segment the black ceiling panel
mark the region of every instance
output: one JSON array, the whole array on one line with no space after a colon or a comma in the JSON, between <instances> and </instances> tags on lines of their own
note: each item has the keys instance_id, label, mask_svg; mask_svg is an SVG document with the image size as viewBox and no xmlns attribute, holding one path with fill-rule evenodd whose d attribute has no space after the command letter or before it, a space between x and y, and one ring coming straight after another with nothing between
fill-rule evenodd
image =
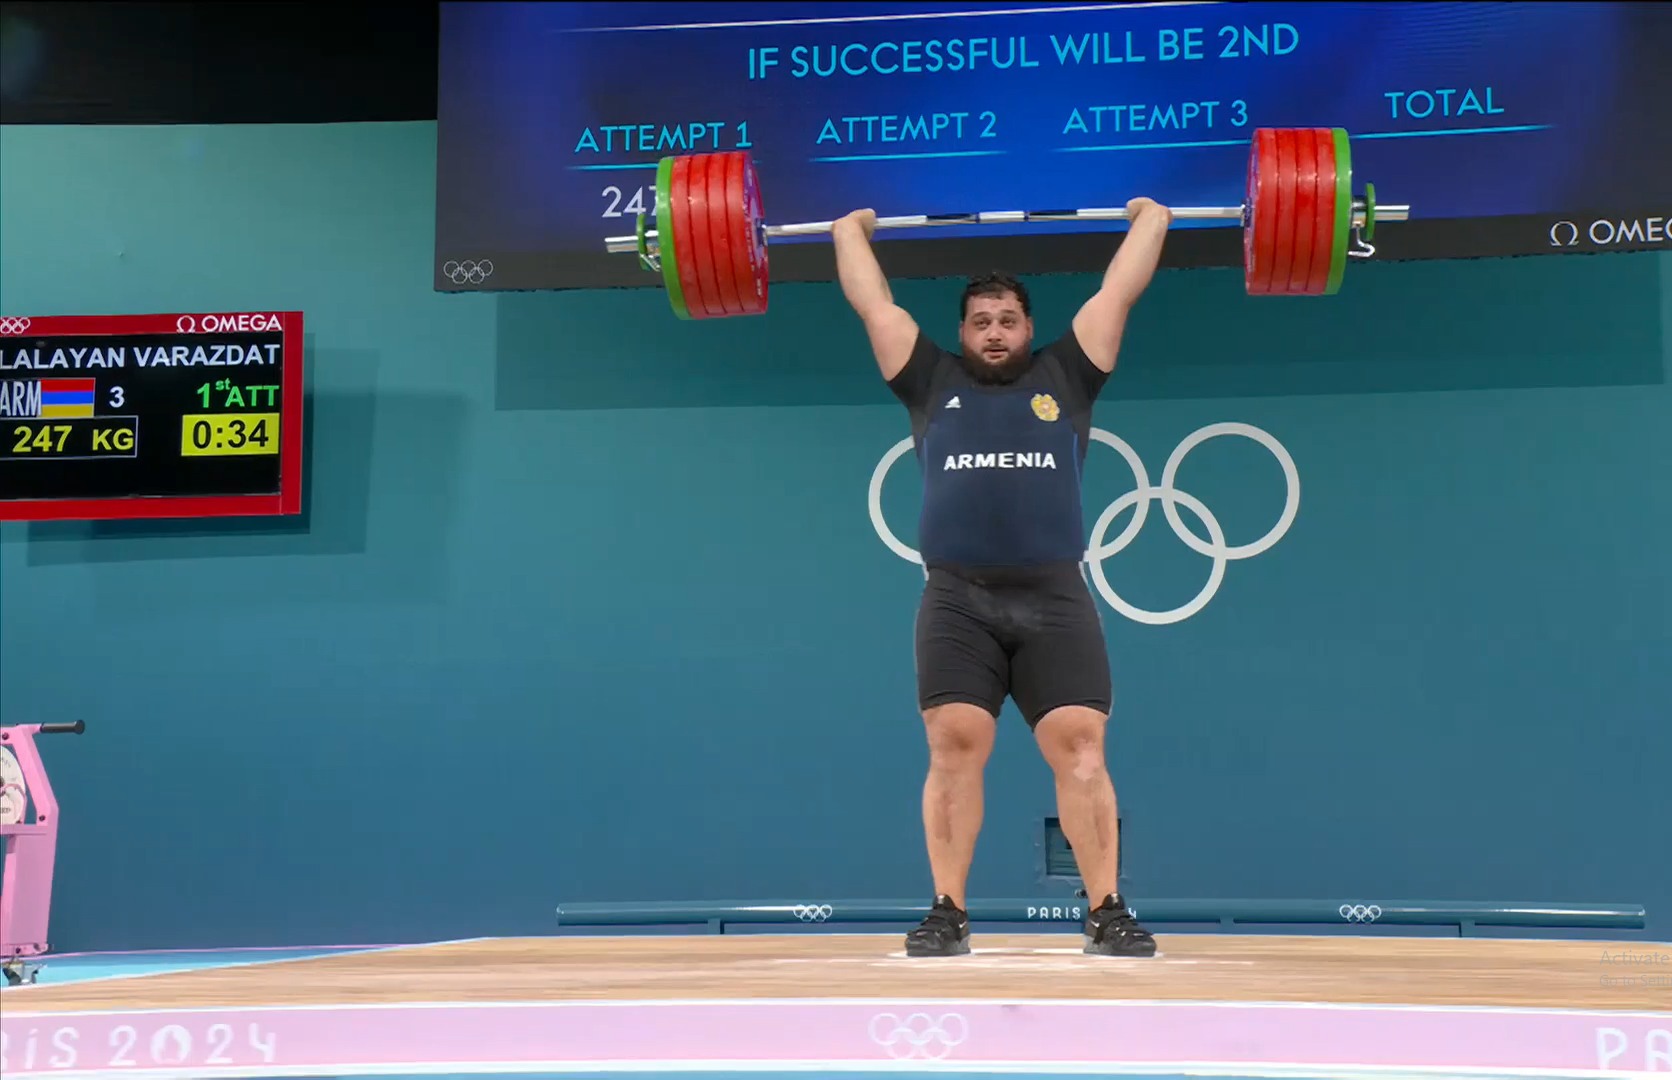
<instances>
[{"instance_id":1,"label":"black ceiling panel","mask_svg":"<svg viewBox=\"0 0 1672 1080\"><path fill-rule=\"evenodd\" d=\"M435 3L350 4L249 2L185 3L0 2L0 122L11 124L151 124L306 123L431 120L436 118L438 7Z\"/></svg>"}]
</instances>

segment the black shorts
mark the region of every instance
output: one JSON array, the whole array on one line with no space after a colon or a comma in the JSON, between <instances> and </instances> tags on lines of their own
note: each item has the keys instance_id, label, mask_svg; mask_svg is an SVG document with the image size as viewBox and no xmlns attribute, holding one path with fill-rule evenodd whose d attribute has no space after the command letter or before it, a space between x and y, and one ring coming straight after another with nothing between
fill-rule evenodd
<instances>
[{"instance_id":1,"label":"black shorts","mask_svg":"<svg viewBox=\"0 0 1672 1080\"><path fill-rule=\"evenodd\" d=\"M1007 695L1012 698L1031 729L1053 708L1069 705L1086 706L1107 713L1111 703L1111 678L1101 618L1077 563L995 578L931 567L925 585L916 622L915 645L919 705L922 710L953 702L975 704L997 716Z\"/></svg>"}]
</instances>

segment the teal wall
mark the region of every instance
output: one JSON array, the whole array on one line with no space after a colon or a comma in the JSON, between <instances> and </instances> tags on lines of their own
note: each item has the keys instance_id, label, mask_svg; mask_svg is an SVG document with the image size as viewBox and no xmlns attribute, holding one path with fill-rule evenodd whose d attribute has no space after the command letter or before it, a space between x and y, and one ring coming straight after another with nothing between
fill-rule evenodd
<instances>
[{"instance_id":1,"label":"teal wall","mask_svg":"<svg viewBox=\"0 0 1672 1080\"><path fill-rule=\"evenodd\" d=\"M46 745L64 806L54 942L65 949L424 938L546 931L561 900L918 897L928 890L917 814L925 753L912 698L911 625L921 573L881 544L865 509L872 468L907 430L834 286L777 286L765 318L679 324L656 292L441 296L431 290L434 126L393 125L266 128L9 128L0 133L0 313L303 309L311 397L308 513L302 522L13 525L0 530L0 709L6 722L85 718L88 734ZM1271 549L1229 565L1211 602L1183 622L1151 626L1103 608L1118 692L1110 758L1127 818L1127 872L1133 896L1647 902L1659 937L1672 933L1670 556L1672 253L1354 267L1345 293L1330 301L1248 300L1234 271L1165 272L1142 307L1096 422L1131 444L1156 483L1171 449L1204 424L1256 424L1294 458L1299 514ZM993 767L975 894L1036 894L1039 820L1051 812L1049 778L1015 713L1007 713ZM1260 445L1222 437L1191 451L1176 480L1242 545L1269 529L1284 503L1284 475ZM1104 565L1118 595L1148 609L1184 604L1211 565L1174 537L1157 505L1136 541ZM950 341L958 283L901 283L901 301ZM1036 281L1041 332L1060 329L1094 282L1078 275ZM1093 447L1087 521L1132 484L1117 453ZM884 518L910 543L916 485L903 464L883 488Z\"/></svg>"}]
</instances>

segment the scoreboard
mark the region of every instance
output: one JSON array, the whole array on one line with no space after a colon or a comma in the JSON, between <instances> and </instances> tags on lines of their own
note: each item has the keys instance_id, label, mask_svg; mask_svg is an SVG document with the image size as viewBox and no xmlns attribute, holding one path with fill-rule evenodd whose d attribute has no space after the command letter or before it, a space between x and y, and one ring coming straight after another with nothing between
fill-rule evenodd
<instances>
[{"instance_id":1,"label":"scoreboard","mask_svg":"<svg viewBox=\"0 0 1672 1080\"><path fill-rule=\"evenodd\" d=\"M301 511L303 378L301 312L240 312L104 316L0 316L0 520L76 520L295 514Z\"/></svg>"},{"instance_id":2,"label":"scoreboard","mask_svg":"<svg viewBox=\"0 0 1672 1080\"><path fill-rule=\"evenodd\" d=\"M1205 2L826 0L769 4L740 0L632 4L574 1L559 3L444 2L440 4L433 287L444 292L660 286L662 279L605 242L655 218L662 158L742 150L754 160L767 223L823 222L866 206L883 216L962 215L983 211L1120 206L1143 194L1177 207L1239 207L1247 197L1249 147L1256 128L1343 127L1350 137L1354 195L1372 183L1381 203L1410 206L1410 219L1375 232L1379 260L1672 250L1672 59L1672 2ZM949 278L1001 266L1015 274L1104 270L1112 222L988 220L890 232L880 253L891 276ZM1244 244L1239 218L1178 219L1162 260L1165 266L1243 266ZM772 281L831 281L835 272L827 234L772 237Z\"/></svg>"}]
</instances>

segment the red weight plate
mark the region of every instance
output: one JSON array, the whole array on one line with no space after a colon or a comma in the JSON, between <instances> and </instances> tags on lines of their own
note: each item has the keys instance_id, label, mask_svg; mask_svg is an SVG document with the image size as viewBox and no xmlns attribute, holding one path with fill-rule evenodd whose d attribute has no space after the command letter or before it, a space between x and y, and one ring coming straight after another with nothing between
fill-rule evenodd
<instances>
[{"instance_id":1,"label":"red weight plate","mask_svg":"<svg viewBox=\"0 0 1672 1080\"><path fill-rule=\"evenodd\" d=\"M1272 269L1275 258L1275 234L1278 226L1276 210L1278 182L1277 173L1276 132L1272 129L1257 129L1252 140L1248 198L1249 224L1245 231L1245 270L1247 291L1254 295L1270 295L1273 291Z\"/></svg>"},{"instance_id":2,"label":"red weight plate","mask_svg":"<svg viewBox=\"0 0 1672 1080\"><path fill-rule=\"evenodd\" d=\"M1267 228L1267 192L1271 191L1271 168L1266 163L1266 129L1257 130L1249 141L1249 193L1247 197L1249 223L1242 233L1242 257L1247 276L1247 289L1255 296L1264 296L1271 270L1261 253L1261 241Z\"/></svg>"},{"instance_id":3,"label":"red weight plate","mask_svg":"<svg viewBox=\"0 0 1672 1080\"><path fill-rule=\"evenodd\" d=\"M727 313L720 295L711 243L709 191L707 179L708 163L714 155L690 155L689 160L686 188L689 207L688 237L692 263L700 286L703 303L708 317L722 317Z\"/></svg>"},{"instance_id":4,"label":"red weight plate","mask_svg":"<svg viewBox=\"0 0 1672 1080\"><path fill-rule=\"evenodd\" d=\"M737 224L740 231L740 241L734 248L748 263L748 273L738 276L739 286L744 309L751 314L763 313L767 310L769 291L769 266L766 238L762 228L764 216L758 176L751 154L740 153L739 178L741 197L742 214Z\"/></svg>"},{"instance_id":5,"label":"red weight plate","mask_svg":"<svg viewBox=\"0 0 1672 1080\"><path fill-rule=\"evenodd\" d=\"M1315 148L1317 165L1315 222L1312 235L1312 253L1306 290L1310 295L1323 295L1327 286L1331 267L1336 218L1337 173L1333 132L1328 127L1311 130Z\"/></svg>"},{"instance_id":6,"label":"red weight plate","mask_svg":"<svg viewBox=\"0 0 1672 1080\"><path fill-rule=\"evenodd\" d=\"M1310 277L1313 258L1313 236L1316 226L1317 176L1317 145L1313 129L1296 129L1287 133L1295 153L1295 174L1292 235L1292 258L1286 292L1296 295L1310 294Z\"/></svg>"},{"instance_id":7,"label":"red weight plate","mask_svg":"<svg viewBox=\"0 0 1672 1080\"><path fill-rule=\"evenodd\" d=\"M690 156L675 156L670 179L669 194L674 234L674 247L679 278L684 300L689 314L694 320L710 317L711 312L701 286L691 239Z\"/></svg>"},{"instance_id":8,"label":"red weight plate","mask_svg":"<svg viewBox=\"0 0 1672 1080\"><path fill-rule=\"evenodd\" d=\"M743 313L736 276L735 261L732 255L729 224L735 209L729 198L728 177L732 153L714 153L705 157L708 212L707 228L716 282L716 296L726 316L735 316Z\"/></svg>"},{"instance_id":9,"label":"red weight plate","mask_svg":"<svg viewBox=\"0 0 1672 1080\"><path fill-rule=\"evenodd\" d=\"M754 271L750 259L750 225L744 190L744 176L747 156L741 151L732 151L725 156L725 203L727 210L724 226L731 266L731 274L741 314L759 314L764 308L756 296Z\"/></svg>"},{"instance_id":10,"label":"red weight plate","mask_svg":"<svg viewBox=\"0 0 1672 1080\"><path fill-rule=\"evenodd\" d=\"M1298 177L1294 131L1290 129L1275 129L1272 137L1277 165L1275 191L1276 191L1270 285L1270 293L1287 294L1294 253L1296 184Z\"/></svg>"},{"instance_id":11,"label":"red weight plate","mask_svg":"<svg viewBox=\"0 0 1672 1080\"><path fill-rule=\"evenodd\" d=\"M1276 256L1276 246L1280 224L1278 211L1280 182L1276 129L1265 129L1260 149L1262 181L1260 202L1258 208L1264 227L1256 236L1256 264L1261 272L1259 283L1262 294L1271 294L1280 287L1273 273Z\"/></svg>"}]
</instances>

